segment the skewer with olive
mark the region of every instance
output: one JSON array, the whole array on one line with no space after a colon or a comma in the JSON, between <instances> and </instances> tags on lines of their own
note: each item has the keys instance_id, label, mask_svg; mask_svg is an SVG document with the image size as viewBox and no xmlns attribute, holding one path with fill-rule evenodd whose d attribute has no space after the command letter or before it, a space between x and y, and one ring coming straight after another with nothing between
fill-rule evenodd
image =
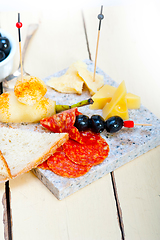
<instances>
[{"instance_id":1,"label":"skewer with olive","mask_svg":"<svg viewBox=\"0 0 160 240\"><path fill-rule=\"evenodd\" d=\"M107 132L112 133L118 132L122 127L133 128L134 126L135 125L140 125L151 126L151 124L138 124L134 124L134 122L130 120L124 121L121 117L117 116L115 116L111 117L105 121L104 120L100 115L93 115L89 118L88 116L84 115L78 115L77 117L76 115L76 120L74 126L80 131L85 131L89 129L96 133L100 133L104 131L106 129Z\"/></svg>"}]
</instances>

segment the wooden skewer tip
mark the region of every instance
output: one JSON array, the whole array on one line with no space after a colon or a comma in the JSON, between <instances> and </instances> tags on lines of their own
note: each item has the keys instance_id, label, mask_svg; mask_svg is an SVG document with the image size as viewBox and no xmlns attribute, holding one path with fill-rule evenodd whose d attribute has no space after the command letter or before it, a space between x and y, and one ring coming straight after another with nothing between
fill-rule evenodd
<instances>
[{"instance_id":1,"label":"wooden skewer tip","mask_svg":"<svg viewBox=\"0 0 160 240\"><path fill-rule=\"evenodd\" d=\"M136 123L133 125L142 126L152 126L152 124L144 124Z\"/></svg>"}]
</instances>

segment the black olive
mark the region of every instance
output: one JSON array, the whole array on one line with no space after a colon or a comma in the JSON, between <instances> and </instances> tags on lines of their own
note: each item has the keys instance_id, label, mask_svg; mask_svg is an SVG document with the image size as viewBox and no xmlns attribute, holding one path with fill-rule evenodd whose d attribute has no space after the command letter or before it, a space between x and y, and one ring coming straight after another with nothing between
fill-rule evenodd
<instances>
[{"instance_id":1,"label":"black olive","mask_svg":"<svg viewBox=\"0 0 160 240\"><path fill-rule=\"evenodd\" d=\"M123 126L123 120L122 118L118 116L113 116L115 117L112 117L106 120L105 124L105 128L107 132L112 133L114 133L120 130Z\"/></svg>"},{"instance_id":2,"label":"black olive","mask_svg":"<svg viewBox=\"0 0 160 240\"><path fill-rule=\"evenodd\" d=\"M5 53L4 52L0 50L0 62L4 60L6 57Z\"/></svg>"},{"instance_id":3,"label":"black olive","mask_svg":"<svg viewBox=\"0 0 160 240\"><path fill-rule=\"evenodd\" d=\"M2 50L5 54L7 57L11 49L11 46L9 41L8 38L4 37L0 37L0 50Z\"/></svg>"},{"instance_id":4,"label":"black olive","mask_svg":"<svg viewBox=\"0 0 160 240\"><path fill-rule=\"evenodd\" d=\"M92 128L92 121L90 117L88 120L88 128Z\"/></svg>"},{"instance_id":5,"label":"black olive","mask_svg":"<svg viewBox=\"0 0 160 240\"><path fill-rule=\"evenodd\" d=\"M91 121L90 122L92 131L96 133L100 133L104 131L105 126L105 122L103 118L99 115L94 115L91 117Z\"/></svg>"},{"instance_id":6,"label":"black olive","mask_svg":"<svg viewBox=\"0 0 160 240\"><path fill-rule=\"evenodd\" d=\"M89 117L85 115L78 115L77 117L76 115L76 120L74 126L80 131L84 131L88 129L89 127Z\"/></svg>"}]
</instances>

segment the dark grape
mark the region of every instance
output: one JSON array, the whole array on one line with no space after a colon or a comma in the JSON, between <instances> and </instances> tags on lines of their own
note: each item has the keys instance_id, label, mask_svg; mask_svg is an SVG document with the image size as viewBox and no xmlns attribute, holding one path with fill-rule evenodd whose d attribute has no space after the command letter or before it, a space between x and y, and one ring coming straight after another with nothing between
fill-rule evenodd
<instances>
[{"instance_id":1,"label":"dark grape","mask_svg":"<svg viewBox=\"0 0 160 240\"><path fill-rule=\"evenodd\" d=\"M100 133L103 132L103 131L105 127L105 122L103 118L99 115L93 115L91 118L90 122L91 128L92 131L96 133Z\"/></svg>"},{"instance_id":2,"label":"dark grape","mask_svg":"<svg viewBox=\"0 0 160 240\"><path fill-rule=\"evenodd\" d=\"M88 129L89 127L89 117L85 115L78 115L77 117L76 115L76 120L74 126L80 131L84 131Z\"/></svg>"},{"instance_id":3,"label":"dark grape","mask_svg":"<svg viewBox=\"0 0 160 240\"><path fill-rule=\"evenodd\" d=\"M105 128L107 132L112 133L114 133L120 130L123 126L123 120L122 118L118 116L113 116L115 117L112 117L107 120L106 120L105 124Z\"/></svg>"}]
</instances>

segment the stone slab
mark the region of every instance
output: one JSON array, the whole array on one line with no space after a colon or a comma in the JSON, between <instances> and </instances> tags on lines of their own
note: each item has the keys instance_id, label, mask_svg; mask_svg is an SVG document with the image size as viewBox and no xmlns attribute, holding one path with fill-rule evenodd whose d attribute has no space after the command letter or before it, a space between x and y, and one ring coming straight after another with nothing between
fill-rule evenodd
<instances>
[{"instance_id":1,"label":"stone slab","mask_svg":"<svg viewBox=\"0 0 160 240\"><path fill-rule=\"evenodd\" d=\"M109 155L104 161L104 162L96 166L92 167L90 171L82 177L76 178L65 178L57 175L50 171L37 168L32 170L32 171L42 182L55 196L57 199L61 200L95 181L100 178L111 172L141 155L160 145L160 120L155 115L142 105L139 110L129 110L130 119L137 123L151 123L153 126L137 126L131 129L123 128L118 132L113 134L110 134L105 131L100 135L106 140L109 145L110 150ZM72 94L65 94L59 93L48 87L48 90L46 96L56 101L57 104L66 104L70 105L90 97L88 90L84 88L82 95ZM11 126L15 128L27 129L31 131L45 131L39 124L23 124L0 124L0 125L4 125ZM105 83L116 87L119 85L114 81L105 73L101 69L97 67L96 73L103 75ZM102 110L90 110L88 106L80 107L79 111L86 115L90 116L94 114L98 114L102 115ZM93 72L94 70L94 64L89 60L84 60L88 66L88 69ZM52 75L53 76L60 76L64 74L67 69L61 71ZM44 82L46 82L52 76L50 76L46 78L45 77Z\"/></svg>"},{"instance_id":2,"label":"stone slab","mask_svg":"<svg viewBox=\"0 0 160 240\"><path fill-rule=\"evenodd\" d=\"M61 200L93 182L118 168L143 154L160 145L160 120L151 112L148 109L141 105L140 109L136 110L129 110L130 119L137 123L151 123L153 126L137 126L132 129L122 128L118 133L110 134L105 131L101 134L104 139L106 139L107 143L109 144L110 150L109 156L105 159L103 163L93 167L88 173L81 177L73 179L74 178L67 178L61 177L48 170L39 169L39 168L31 170L55 196L57 199ZM50 89L48 92L48 96L56 100L57 103L62 104L65 100L65 104L72 104L81 100L85 99L90 96L86 89L80 97L75 94L60 94ZM100 69L98 67L96 73L104 75L105 83L116 87L119 85ZM93 110L90 110L88 106L84 107L80 107L79 111L90 116L93 115ZM88 60L84 60L87 64L90 71L94 71L94 66L92 62ZM66 70L63 70L53 75L54 76L60 76L64 74ZM102 110L94 110L94 114L102 114ZM43 80L47 81L51 76Z\"/></svg>"}]
</instances>

